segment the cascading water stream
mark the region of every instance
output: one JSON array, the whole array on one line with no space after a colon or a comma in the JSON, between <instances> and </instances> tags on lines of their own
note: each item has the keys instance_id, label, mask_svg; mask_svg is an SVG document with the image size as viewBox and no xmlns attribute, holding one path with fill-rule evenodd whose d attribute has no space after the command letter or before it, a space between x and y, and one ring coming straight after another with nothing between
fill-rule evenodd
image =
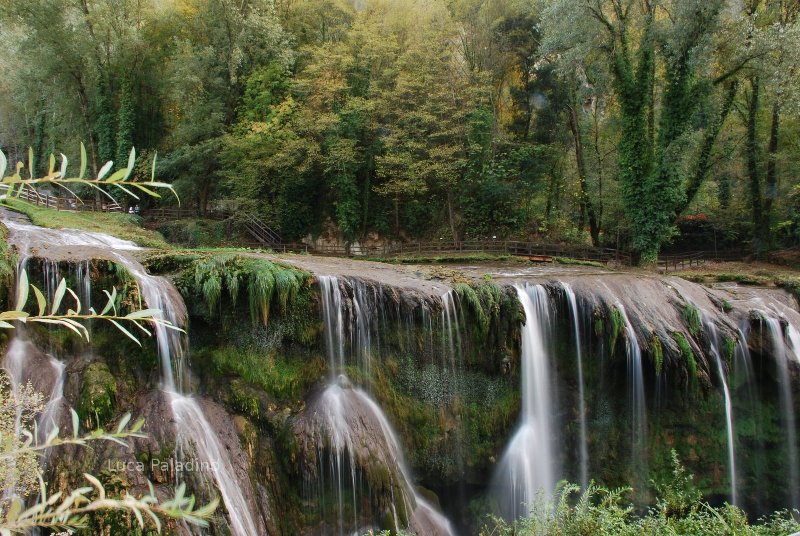
<instances>
[{"instance_id":1,"label":"cascading water stream","mask_svg":"<svg viewBox=\"0 0 800 536\"><path fill-rule=\"evenodd\" d=\"M581 485L585 490L588 485L588 464L589 460L587 434L587 429L583 371L583 352L581 336L581 326L578 306L576 296L570 285L566 283L562 283L569 305L572 318L573 328L573 334L575 339L576 355L576 361L578 377L579 415L579 444L580 478Z\"/></svg>"},{"instance_id":2,"label":"cascading water stream","mask_svg":"<svg viewBox=\"0 0 800 536\"><path fill-rule=\"evenodd\" d=\"M797 443L796 422L791 381L788 365L788 358L786 342L781 325L781 321L764 311L760 311L762 320L767 328L773 348L780 386L780 403L786 434L786 439L789 473L788 477L789 493L792 508L800 508L800 470Z\"/></svg>"},{"instance_id":3,"label":"cascading water stream","mask_svg":"<svg viewBox=\"0 0 800 536\"><path fill-rule=\"evenodd\" d=\"M369 330L369 317L361 312L375 309L368 301L366 292L362 289L355 293L352 316L346 310L339 279L332 276L319 276L322 299L322 309L330 373L329 386L320 394L315 419L331 450L330 467L336 487L337 513L337 533L343 535L349 519L345 519L346 484L352 487L353 513L353 528L359 528L361 516L356 507L359 501L357 489L359 464L374 462L384 464L393 482L391 512L396 527L400 525L399 511L412 512L409 521L411 527L417 527L417 533L433 536L450 536L454 534L449 522L414 491L410 474L403 457L399 442L387 418L379 406L366 392L351 385L349 379L344 375L348 318L356 317L349 327L358 333L353 339L360 344L371 340L364 332ZM363 460L363 456L372 456L374 460ZM371 355L373 349L367 348L366 354ZM365 436L370 439L364 444Z\"/></svg>"},{"instance_id":4,"label":"cascading water stream","mask_svg":"<svg viewBox=\"0 0 800 536\"><path fill-rule=\"evenodd\" d=\"M156 324L154 328L162 367L162 386L168 398L175 418L177 438L187 439L194 445L199 458L210 470L221 495L230 519L230 527L234 536L254 536L265 532L258 528L224 446L205 417L200 406L195 398L182 394L180 389L183 378L183 338L181 332ZM9 221L3 222L12 233L21 255L20 266L24 267L33 243L61 246L83 246L100 249L128 271L135 280L147 306L161 311L162 317L177 326L183 326L186 315L185 305L177 290L167 279L149 275L137 260L122 252L142 249L131 242L118 239L105 234L65 229L55 230ZM80 279L82 288L86 285L86 273ZM12 362L19 358L13 353ZM174 371L177 370L177 385Z\"/></svg>"},{"instance_id":5,"label":"cascading water stream","mask_svg":"<svg viewBox=\"0 0 800 536\"><path fill-rule=\"evenodd\" d=\"M632 429L631 448L635 474L640 475L646 474L646 461L645 457L646 441L646 407L641 349L636 333L628 317L624 307L619 301L615 305L621 316L624 324L629 384L629 390L631 401ZM644 482L639 482L640 486L644 486Z\"/></svg>"},{"instance_id":6,"label":"cascading water stream","mask_svg":"<svg viewBox=\"0 0 800 536\"><path fill-rule=\"evenodd\" d=\"M183 394L181 387L184 378L183 365L184 344L181 332L157 323L154 328L162 367L162 385L170 404L175 419L176 435L179 443L191 443L200 459L210 470L228 514L232 533L236 536L250 536L263 533L259 529L225 447L206 418L196 398ZM176 326L184 326L186 314L185 305L176 288L166 279L149 275L138 262L124 255L114 254L115 258L133 276L148 307L161 310L163 318Z\"/></svg>"},{"instance_id":7,"label":"cascading water stream","mask_svg":"<svg viewBox=\"0 0 800 536\"><path fill-rule=\"evenodd\" d=\"M716 326L706 313L702 310L702 322L710 343L710 351L716 362L719 377L722 383L725 406L726 429L730 486L730 494L731 504L738 505L737 480L735 448L735 433L732 400L726 374L724 369L720 352L720 346L721 339Z\"/></svg>"},{"instance_id":8,"label":"cascading water stream","mask_svg":"<svg viewBox=\"0 0 800 536\"><path fill-rule=\"evenodd\" d=\"M546 290L542 285L521 287L516 285L516 291L525 313L525 323L522 330L521 351L522 371L522 402L521 421L500 462L495 478L495 485L500 494L500 505L503 515L510 519L515 519L529 513L539 493L547 498L551 496L556 483L556 463L553 450L555 439L555 429L552 422L553 408L548 347L551 341L550 305Z\"/></svg>"}]
</instances>

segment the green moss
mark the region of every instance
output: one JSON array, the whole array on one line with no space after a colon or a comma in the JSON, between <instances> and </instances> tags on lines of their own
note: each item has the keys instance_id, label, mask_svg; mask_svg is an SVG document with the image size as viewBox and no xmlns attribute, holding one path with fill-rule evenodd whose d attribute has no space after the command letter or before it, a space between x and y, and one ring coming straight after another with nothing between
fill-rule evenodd
<instances>
[{"instance_id":1,"label":"green moss","mask_svg":"<svg viewBox=\"0 0 800 536\"><path fill-rule=\"evenodd\" d=\"M654 333L651 338L650 343L650 351L653 361L655 370L657 375L661 375L663 368L663 347L660 339L657 334Z\"/></svg>"},{"instance_id":2,"label":"green moss","mask_svg":"<svg viewBox=\"0 0 800 536\"><path fill-rule=\"evenodd\" d=\"M594 321L594 331L596 336L600 337L604 335L604 322L602 314L599 310L595 309L593 313Z\"/></svg>"},{"instance_id":3,"label":"green moss","mask_svg":"<svg viewBox=\"0 0 800 536\"><path fill-rule=\"evenodd\" d=\"M726 335L725 335L723 339L723 351L724 357L728 363L732 363L734 358L736 347L736 340Z\"/></svg>"},{"instance_id":4,"label":"green moss","mask_svg":"<svg viewBox=\"0 0 800 536\"><path fill-rule=\"evenodd\" d=\"M682 312L682 316L688 328L690 333L693 337L697 337L700 331L701 325L700 313L697 307L689 302L684 308Z\"/></svg>"},{"instance_id":5,"label":"green moss","mask_svg":"<svg viewBox=\"0 0 800 536\"><path fill-rule=\"evenodd\" d=\"M156 274L173 273L181 271L189 267L195 261L201 258L201 255L189 252L174 253L164 252L159 252L146 258L143 263L148 272Z\"/></svg>"},{"instance_id":6,"label":"green moss","mask_svg":"<svg viewBox=\"0 0 800 536\"><path fill-rule=\"evenodd\" d=\"M113 417L115 401L117 390L116 380L105 363L101 362L93 362L85 370L82 376L82 383L77 408L78 414L87 428L95 428L103 425Z\"/></svg>"},{"instance_id":7,"label":"green moss","mask_svg":"<svg viewBox=\"0 0 800 536\"><path fill-rule=\"evenodd\" d=\"M732 311L733 310L733 306L727 299L723 299L722 304L722 306L723 312L728 313Z\"/></svg>"},{"instance_id":8,"label":"green moss","mask_svg":"<svg viewBox=\"0 0 800 536\"><path fill-rule=\"evenodd\" d=\"M458 296L462 304L466 305L471 313L477 321L481 333L485 333L488 331L489 319L485 312L479 296L475 289L471 285L461 283L454 286L454 290Z\"/></svg>"},{"instance_id":9,"label":"green moss","mask_svg":"<svg viewBox=\"0 0 800 536\"><path fill-rule=\"evenodd\" d=\"M696 358L687 339L685 338L683 334L679 332L674 332L674 338L677 344L682 357L685 360L690 379L694 382L698 376L698 370Z\"/></svg>"},{"instance_id":10,"label":"green moss","mask_svg":"<svg viewBox=\"0 0 800 536\"><path fill-rule=\"evenodd\" d=\"M612 307L609 314L610 328L609 339L611 353L613 354L616 348L616 344L625 327L625 320L620 310L615 307Z\"/></svg>"},{"instance_id":11,"label":"green moss","mask_svg":"<svg viewBox=\"0 0 800 536\"><path fill-rule=\"evenodd\" d=\"M242 350L229 346L216 349L201 349L195 353L195 359L211 365L218 374L227 375L236 375L252 385L256 386L269 396L281 400L301 398L310 387L323 373L325 365L321 360L304 360L297 358L284 358L271 354L260 353L252 350ZM233 390L234 403L247 414L256 417L258 416L257 404L252 401L253 394L245 391L240 383Z\"/></svg>"}]
</instances>

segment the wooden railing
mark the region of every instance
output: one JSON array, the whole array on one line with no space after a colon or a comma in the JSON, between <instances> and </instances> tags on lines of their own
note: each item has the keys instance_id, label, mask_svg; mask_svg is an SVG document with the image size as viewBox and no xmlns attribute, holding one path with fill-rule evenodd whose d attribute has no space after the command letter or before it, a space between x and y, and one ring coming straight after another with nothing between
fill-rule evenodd
<instances>
[{"instance_id":1,"label":"wooden railing","mask_svg":"<svg viewBox=\"0 0 800 536\"><path fill-rule=\"evenodd\" d=\"M19 198L37 206L41 206L57 210L80 211L111 212L123 212L123 207L117 202L106 199L96 200L97 199L85 200L74 197L67 197L53 196L39 193L29 187L25 187L19 195Z\"/></svg>"}]
</instances>

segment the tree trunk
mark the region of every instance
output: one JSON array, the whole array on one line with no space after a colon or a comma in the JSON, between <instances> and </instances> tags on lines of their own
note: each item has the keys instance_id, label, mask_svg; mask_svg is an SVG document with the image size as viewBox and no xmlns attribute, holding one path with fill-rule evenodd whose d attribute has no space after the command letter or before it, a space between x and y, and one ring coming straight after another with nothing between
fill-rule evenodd
<instances>
[{"instance_id":1,"label":"tree trunk","mask_svg":"<svg viewBox=\"0 0 800 536\"><path fill-rule=\"evenodd\" d=\"M574 142L576 163L579 179L581 195L580 199L581 211L581 219L580 226L582 230L585 223L585 216L588 215L591 239L594 246L599 246L599 228L597 224L597 219L594 207L589 197L586 176L586 169L580 132L578 116L575 103L568 107L569 126L573 136Z\"/></svg>"},{"instance_id":2,"label":"tree trunk","mask_svg":"<svg viewBox=\"0 0 800 536\"><path fill-rule=\"evenodd\" d=\"M728 87L718 119L714 124L707 127L695 174L692 178L687 186L686 195L686 200L684 206L676 214L676 218L691 203L699 190L708 174L712 165L711 157L714 145L717 138L732 107L738 87L738 83L734 81Z\"/></svg>"},{"instance_id":3,"label":"tree trunk","mask_svg":"<svg viewBox=\"0 0 800 536\"><path fill-rule=\"evenodd\" d=\"M777 196L777 176L776 157L778 149L779 137L780 115L780 108L777 101L773 104L772 113L770 135L768 147L766 177L765 178L766 190L764 198L763 216L768 231L771 224L771 214L774 201Z\"/></svg>"},{"instance_id":4,"label":"tree trunk","mask_svg":"<svg viewBox=\"0 0 800 536\"><path fill-rule=\"evenodd\" d=\"M457 230L457 226L455 218L455 212L453 200L453 195L452 190L448 189L447 194L447 204L449 224L451 229L451 233L455 244L458 245L459 241L459 236Z\"/></svg>"},{"instance_id":5,"label":"tree trunk","mask_svg":"<svg viewBox=\"0 0 800 536\"><path fill-rule=\"evenodd\" d=\"M748 104L746 142L745 147L749 185L753 231L753 250L757 257L763 255L766 237L764 228L763 205L761 191L761 181L758 168L757 121L759 102L759 80L757 76L750 79L751 87L751 92Z\"/></svg>"}]
</instances>

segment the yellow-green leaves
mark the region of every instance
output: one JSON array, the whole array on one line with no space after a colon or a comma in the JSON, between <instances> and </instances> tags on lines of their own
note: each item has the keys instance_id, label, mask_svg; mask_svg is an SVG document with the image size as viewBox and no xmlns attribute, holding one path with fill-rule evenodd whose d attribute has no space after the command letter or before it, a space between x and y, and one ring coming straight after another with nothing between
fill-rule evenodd
<instances>
[{"instance_id":1,"label":"yellow-green leaves","mask_svg":"<svg viewBox=\"0 0 800 536\"><path fill-rule=\"evenodd\" d=\"M49 183L64 189L74 195L67 185L78 183L97 190L110 199L115 199L100 186L111 186L138 200L137 191L153 197L161 198L160 190L169 190L180 203L180 199L171 184L155 181L156 158L153 159L149 181L141 181L131 180L135 166L136 153L135 148L131 149L126 167L117 170L112 173L113 161L106 162L99 171L95 179L85 179L88 164L85 146L81 142L80 151L80 170L77 177L67 177L68 158L62 152L60 168L56 171L56 155L50 154L48 173L43 177L36 177L34 155L31 148L28 152L28 169L30 178L22 178L20 170L25 167L22 162L18 162L15 175L5 176L7 165L7 158L0 150L0 191L5 190L0 196L0 200L9 197L13 194L21 195L23 185L33 189L38 185Z\"/></svg>"},{"instance_id":2,"label":"yellow-green leaves","mask_svg":"<svg viewBox=\"0 0 800 536\"><path fill-rule=\"evenodd\" d=\"M144 325L148 324L161 325L171 329L179 330L181 329L162 317L161 310L152 308L133 311L124 316L118 313L116 303L119 296L115 288L110 292L103 290L107 298L107 302L99 314L92 307L85 311L78 295L67 284L63 277L56 288L48 313L46 297L40 289L29 282L27 272L22 269L18 277L16 306L14 310L0 312L0 329L14 329L14 321L57 325L69 329L88 341L90 333L83 322L87 320L104 320L112 324L125 336L141 346L139 339L125 326L133 325L145 335L150 337L151 333ZM34 316L24 311L29 298L30 290L32 290L36 300L37 312ZM73 306L68 308L66 312L60 312L67 293Z\"/></svg>"}]
</instances>

